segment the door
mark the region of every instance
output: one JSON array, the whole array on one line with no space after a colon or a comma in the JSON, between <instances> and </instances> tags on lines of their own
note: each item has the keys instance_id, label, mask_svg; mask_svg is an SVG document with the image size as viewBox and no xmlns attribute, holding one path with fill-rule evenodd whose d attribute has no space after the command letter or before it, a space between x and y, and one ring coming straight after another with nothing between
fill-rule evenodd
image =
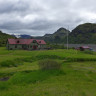
<instances>
[{"instance_id":1,"label":"door","mask_svg":"<svg viewBox=\"0 0 96 96\"><path fill-rule=\"evenodd\" d=\"M37 46L35 45L33 45L33 50L36 50L37 48Z\"/></svg>"}]
</instances>

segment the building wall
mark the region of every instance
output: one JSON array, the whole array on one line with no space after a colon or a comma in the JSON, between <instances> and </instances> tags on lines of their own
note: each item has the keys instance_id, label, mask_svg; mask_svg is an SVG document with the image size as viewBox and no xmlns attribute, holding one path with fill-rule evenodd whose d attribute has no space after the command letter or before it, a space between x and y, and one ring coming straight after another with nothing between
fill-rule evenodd
<instances>
[{"instance_id":1,"label":"building wall","mask_svg":"<svg viewBox=\"0 0 96 96\"><path fill-rule=\"evenodd\" d=\"M22 49L22 45L18 44L19 45L9 44L8 43L7 49L12 50L16 49L14 50L18 49Z\"/></svg>"},{"instance_id":2,"label":"building wall","mask_svg":"<svg viewBox=\"0 0 96 96\"><path fill-rule=\"evenodd\" d=\"M23 50L21 49L30 50L34 50L34 47L32 46L37 46L36 50L41 49L47 48L46 47L46 45L38 45L38 43L37 42L33 43L32 43L29 45L16 44L9 44L7 41L6 48L9 50L16 50L20 49Z\"/></svg>"},{"instance_id":3,"label":"building wall","mask_svg":"<svg viewBox=\"0 0 96 96\"><path fill-rule=\"evenodd\" d=\"M33 46L37 46L37 50L38 48L38 43L31 43L28 47L29 50L33 50Z\"/></svg>"},{"instance_id":4,"label":"building wall","mask_svg":"<svg viewBox=\"0 0 96 96\"><path fill-rule=\"evenodd\" d=\"M46 45L44 44L40 45L38 45L38 49L45 49L46 47Z\"/></svg>"}]
</instances>

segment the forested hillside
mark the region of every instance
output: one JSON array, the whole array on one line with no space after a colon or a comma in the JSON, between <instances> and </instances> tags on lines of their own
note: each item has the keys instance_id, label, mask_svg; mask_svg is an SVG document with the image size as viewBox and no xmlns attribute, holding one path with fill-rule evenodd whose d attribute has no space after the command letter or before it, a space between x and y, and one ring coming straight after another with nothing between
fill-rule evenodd
<instances>
[{"instance_id":1,"label":"forested hillside","mask_svg":"<svg viewBox=\"0 0 96 96\"><path fill-rule=\"evenodd\" d=\"M8 34L4 33L3 34L1 30L0 32L0 47L3 46L7 45L6 44L7 39L10 38L16 38Z\"/></svg>"},{"instance_id":2,"label":"forested hillside","mask_svg":"<svg viewBox=\"0 0 96 96\"><path fill-rule=\"evenodd\" d=\"M85 24L78 25L77 27L72 30L72 32L71 32L68 30L62 27L57 30L57 31L52 34L46 34L43 36L35 37L28 35L29 36L25 35L21 37L24 38L26 37L26 39L32 38L35 39L40 39L44 40L48 43L52 43L63 44L65 43L66 45L67 39L67 34L68 32L69 39L69 43L72 44L96 44L96 24L89 23L85 23ZM0 33L0 46L5 46L6 42L7 39L10 38L15 38L15 37L4 33L3 34L1 30Z\"/></svg>"},{"instance_id":3,"label":"forested hillside","mask_svg":"<svg viewBox=\"0 0 96 96\"><path fill-rule=\"evenodd\" d=\"M69 42L75 44L83 44L81 43L86 44L95 44L96 42L96 24L88 23L84 23L86 24L82 24L78 26L74 29L72 31L69 36Z\"/></svg>"},{"instance_id":4,"label":"forested hillside","mask_svg":"<svg viewBox=\"0 0 96 96\"><path fill-rule=\"evenodd\" d=\"M71 31L71 32L64 28L62 28L58 29L55 33L51 34L46 34L42 37L38 37L38 38L43 39L47 42L52 43L57 43L61 44L65 43L66 45L67 39L67 31L69 35L68 34L69 39L69 43L72 44L96 44L96 24L92 23L86 23L84 24L79 25L75 28Z\"/></svg>"},{"instance_id":5,"label":"forested hillside","mask_svg":"<svg viewBox=\"0 0 96 96\"><path fill-rule=\"evenodd\" d=\"M67 35L67 33L70 33L70 31L62 27L60 28L55 32L52 34L45 34L44 36L40 37L34 37L37 39L44 39L46 42L51 43L63 43L67 40L64 41L64 37L65 39Z\"/></svg>"}]
</instances>

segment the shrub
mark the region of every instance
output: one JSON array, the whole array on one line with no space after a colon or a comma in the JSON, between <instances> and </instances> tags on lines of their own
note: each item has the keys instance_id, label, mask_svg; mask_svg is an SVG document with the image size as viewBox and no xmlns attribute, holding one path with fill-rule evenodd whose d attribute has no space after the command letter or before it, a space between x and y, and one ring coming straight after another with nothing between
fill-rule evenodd
<instances>
[{"instance_id":1,"label":"shrub","mask_svg":"<svg viewBox=\"0 0 96 96\"><path fill-rule=\"evenodd\" d=\"M89 50L85 50L84 53L89 54L94 54L94 52Z\"/></svg>"},{"instance_id":2,"label":"shrub","mask_svg":"<svg viewBox=\"0 0 96 96\"><path fill-rule=\"evenodd\" d=\"M41 55L34 57L38 59L36 60L47 59L63 59L65 58L55 55Z\"/></svg>"},{"instance_id":3,"label":"shrub","mask_svg":"<svg viewBox=\"0 0 96 96\"><path fill-rule=\"evenodd\" d=\"M63 45L65 44L50 44L50 47L53 49L65 49L67 48Z\"/></svg>"},{"instance_id":4,"label":"shrub","mask_svg":"<svg viewBox=\"0 0 96 96\"><path fill-rule=\"evenodd\" d=\"M3 67L10 67L14 65L14 62L9 60L1 62L0 66L1 65Z\"/></svg>"},{"instance_id":5,"label":"shrub","mask_svg":"<svg viewBox=\"0 0 96 96\"><path fill-rule=\"evenodd\" d=\"M9 86L8 82L0 82L0 90L6 90L10 87Z\"/></svg>"},{"instance_id":6,"label":"shrub","mask_svg":"<svg viewBox=\"0 0 96 96\"><path fill-rule=\"evenodd\" d=\"M8 82L11 86L11 84L15 85L20 84L18 85L23 85L31 83L42 82L42 81L47 79L48 78L52 76L53 78L53 76L66 75L66 73L64 71L60 70L33 70L35 71L31 71L27 73L23 71L24 72L18 72L11 77Z\"/></svg>"},{"instance_id":7,"label":"shrub","mask_svg":"<svg viewBox=\"0 0 96 96\"><path fill-rule=\"evenodd\" d=\"M15 59L15 61L20 62L33 62L33 59L29 57L27 58L19 58Z\"/></svg>"},{"instance_id":8,"label":"shrub","mask_svg":"<svg viewBox=\"0 0 96 96\"><path fill-rule=\"evenodd\" d=\"M38 63L41 70L45 70L56 69L60 69L61 68L61 64L56 61L50 59L47 59L39 61L39 63Z\"/></svg>"},{"instance_id":9,"label":"shrub","mask_svg":"<svg viewBox=\"0 0 96 96\"><path fill-rule=\"evenodd\" d=\"M16 66L21 65L21 62L16 61L6 60L7 61L2 61L0 64L1 67L18 67Z\"/></svg>"}]
</instances>

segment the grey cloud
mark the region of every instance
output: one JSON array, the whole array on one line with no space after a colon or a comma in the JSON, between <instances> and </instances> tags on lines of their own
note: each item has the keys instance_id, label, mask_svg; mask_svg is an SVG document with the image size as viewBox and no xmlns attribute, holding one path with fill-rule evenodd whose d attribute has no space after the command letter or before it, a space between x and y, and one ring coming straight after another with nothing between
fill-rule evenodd
<instances>
[{"instance_id":1,"label":"grey cloud","mask_svg":"<svg viewBox=\"0 0 96 96\"><path fill-rule=\"evenodd\" d=\"M7 0L6 0L7 2L2 1L0 4L0 13L3 14L8 14L12 12L15 13L13 12L18 12L16 13L20 12L27 11L29 8L28 4L24 2L21 2L19 1L15 3L10 1L9 3Z\"/></svg>"},{"instance_id":2,"label":"grey cloud","mask_svg":"<svg viewBox=\"0 0 96 96\"><path fill-rule=\"evenodd\" d=\"M4 0L0 0L0 29L7 33L9 33L14 34L12 33L19 34L23 34L38 35L43 35L46 33L51 33L55 32L58 28L63 27L68 28L69 25L69 30L71 30L77 26L79 24L89 22L95 23L96 21L96 7L95 5L96 1L94 0L70 0L72 1L66 0L6 0L6 3Z\"/></svg>"}]
</instances>

